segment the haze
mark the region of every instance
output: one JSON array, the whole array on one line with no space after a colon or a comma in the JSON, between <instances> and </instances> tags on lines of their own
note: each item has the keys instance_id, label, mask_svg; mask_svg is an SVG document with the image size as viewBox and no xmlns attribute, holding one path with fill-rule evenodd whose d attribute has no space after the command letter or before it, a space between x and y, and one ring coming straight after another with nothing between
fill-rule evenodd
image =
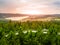
<instances>
[{"instance_id":1,"label":"haze","mask_svg":"<svg viewBox=\"0 0 60 45\"><path fill-rule=\"evenodd\" d=\"M0 13L16 13L29 14L60 14L60 0L0 0Z\"/></svg>"}]
</instances>

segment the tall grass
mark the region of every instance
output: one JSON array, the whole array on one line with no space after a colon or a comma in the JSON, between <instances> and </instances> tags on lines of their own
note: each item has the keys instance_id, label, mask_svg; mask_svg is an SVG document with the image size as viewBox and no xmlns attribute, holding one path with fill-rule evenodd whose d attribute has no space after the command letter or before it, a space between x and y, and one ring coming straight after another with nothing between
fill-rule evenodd
<instances>
[{"instance_id":1,"label":"tall grass","mask_svg":"<svg viewBox=\"0 0 60 45\"><path fill-rule=\"evenodd\" d=\"M3 23L1 21L0 26L0 45L60 45L60 22L53 22L55 21L45 22L35 21L31 22L27 21L29 22L10 22L12 21ZM25 34L24 31L27 31ZM33 32L34 29L35 32Z\"/></svg>"}]
</instances>

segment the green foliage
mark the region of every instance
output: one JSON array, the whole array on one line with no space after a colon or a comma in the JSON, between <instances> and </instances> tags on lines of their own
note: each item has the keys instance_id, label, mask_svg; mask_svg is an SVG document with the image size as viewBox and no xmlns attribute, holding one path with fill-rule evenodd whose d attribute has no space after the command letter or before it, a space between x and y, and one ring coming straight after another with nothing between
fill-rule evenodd
<instances>
[{"instance_id":1,"label":"green foliage","mask_svg":"<svg viewBox=\"0 0 60 45\"><path fill-rule=\"evenodd\" d=\"M14 22L8 21L10 22L0 22L0 45L60 45L60 22L53 21L47 22L36 21L28 22L30 21L26 22ZM25 33L22 31L27 31ZM35 31L37 32L33 32L33 30Z\"/></svg>"}]
</instances>

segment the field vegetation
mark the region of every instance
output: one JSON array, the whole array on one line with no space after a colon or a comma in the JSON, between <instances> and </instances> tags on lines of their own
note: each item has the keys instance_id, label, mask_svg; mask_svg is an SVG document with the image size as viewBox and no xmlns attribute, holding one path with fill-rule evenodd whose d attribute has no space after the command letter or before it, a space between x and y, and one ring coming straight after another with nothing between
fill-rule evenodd
<instances>
[{"instance_id":1,"label":"field vegetation","mask_svg":"<svg viewBox=\"0 0 60 45\"><path fill-rule=\"evenodd\" d=\"M2 22L1 20L0 25L0 45L60 45L60 21L49 21L45 22L39 21L34 21L20 22L11 22L13 21L6 22Z\"/></svg>"}]
</instances>

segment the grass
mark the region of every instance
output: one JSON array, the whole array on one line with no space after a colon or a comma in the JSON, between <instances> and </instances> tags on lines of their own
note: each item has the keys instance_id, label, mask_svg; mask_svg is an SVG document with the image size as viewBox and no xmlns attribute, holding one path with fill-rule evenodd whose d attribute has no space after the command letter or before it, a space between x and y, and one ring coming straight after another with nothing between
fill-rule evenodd
<instances>
[{"instance_id":1,"label":"grass","mask_svg":"<svg viewBox=\"0 0 60 45\"><path fill-rule=\"evenodd\" d=\"M0 45L60 45L60 22L58 21L50 21L44 22L40 21L36 21L28 22L30 21L26 22L14 22L8 21L10 22L0 22Z\"/></svg>"}]
</instances>

